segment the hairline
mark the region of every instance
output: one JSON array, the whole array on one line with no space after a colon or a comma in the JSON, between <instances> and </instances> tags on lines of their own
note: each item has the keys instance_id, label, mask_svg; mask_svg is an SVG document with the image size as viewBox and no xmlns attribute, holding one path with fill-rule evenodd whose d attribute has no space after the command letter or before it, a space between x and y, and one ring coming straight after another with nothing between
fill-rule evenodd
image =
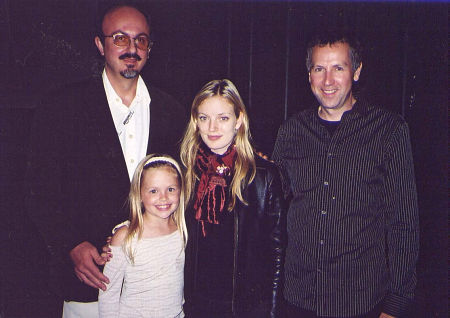
<instances>
[{"instance_id":1,"label":"hairline","mask_svg":"<svg viewBox=\"0 0 450 318\"><path fill-rule=\"evenodd\" d=\"M331 47L338 44L346 44L348 47L348 52L352 73L356 72L356 71L362 62L361 57L361 49L357 50L359 45L357 41L351 41L346 35L341 37L334 40L329 39L328 41L321 41L324 39L318 38L315 39L309 43L307 48L306 63L307 70L309 73L314 65L312 59L314 48L320 48L328 46ZM352 46L352 42L353 43L355 47Z\"/></svg>"},{"instance_id":2,"label":"hairline","mask_svg":"<svg viewBox=\"0 0 450 318\"><path fill-rule=\"evenodd\" d=\"M95 32L96 32L95 36L102 38L104 35L103 29L103 25L107 16L113 14L114 12L123 8L130 8L135 10L143 16L146 22L149 34L146 35L150 36L151 30L151 19L150 15L137 6L130 4L119 4L110 7L104 11L101 17L99 16L100 20L97 20L97 26Z\"/></svg>"}]
</instances>

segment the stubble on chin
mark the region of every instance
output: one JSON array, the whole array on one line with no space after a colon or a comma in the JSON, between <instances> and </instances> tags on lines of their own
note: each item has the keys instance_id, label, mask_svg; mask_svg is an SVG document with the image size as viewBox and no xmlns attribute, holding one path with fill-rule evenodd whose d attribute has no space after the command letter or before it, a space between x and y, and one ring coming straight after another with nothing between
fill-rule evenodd
<instances>
[{"instance_id":1,"label":"stubble on chin","mask_svg":"<svg viewBox=\"0 0 450 318\"><path fill-rule=\"evenodd\" d=\"M125 70L120 72L120 73L123 77L127 79L131 79L135 78L139 75L139 71L138 71L134 69L127 69Z\"/></svg>"}]
</instances>

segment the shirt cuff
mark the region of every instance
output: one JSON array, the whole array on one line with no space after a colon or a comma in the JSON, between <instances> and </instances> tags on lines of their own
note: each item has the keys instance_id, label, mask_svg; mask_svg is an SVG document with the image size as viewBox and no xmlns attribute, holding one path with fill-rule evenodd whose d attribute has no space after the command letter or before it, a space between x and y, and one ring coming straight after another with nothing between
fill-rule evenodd
<instances>
[{"instance_id":1,"label":"shirt cuff","mask_svg":"<svg viewBox=\"0 0 450 318\"><path fill-rule=\"evenodd\" d=\"M389 294L385 297L382 308L382 312L395 317L407 317L409 311L413 304L413 300L408 298L403 297L395 294Z\"/></svg>"}]
</instances>

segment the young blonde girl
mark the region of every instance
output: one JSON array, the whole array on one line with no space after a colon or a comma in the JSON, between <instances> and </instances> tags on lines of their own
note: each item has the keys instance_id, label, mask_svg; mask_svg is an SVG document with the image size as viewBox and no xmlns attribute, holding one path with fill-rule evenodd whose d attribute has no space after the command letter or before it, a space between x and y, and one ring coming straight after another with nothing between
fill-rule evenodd
<instances>
[{"instance_id":1,"label":"young blonde girl","mask_svg":"<svg viewBox=\"0 0 450 318\"><path fill-rule=\"evenodd\" d=\"M182 309L183 303L183 288L184 250L187 239L187 233L184 217L184 182L180 167L176 161L167 155L158 156L154 155L147 155L139 164L133 176L129 195L130 211L130 219L116 227L111 242L111 251L114 256L105 266L104 273L111 280L105 291L99 290L99 311L100 317L147 317L152 318L185 317Z\"/></svg>"}]
</instances>

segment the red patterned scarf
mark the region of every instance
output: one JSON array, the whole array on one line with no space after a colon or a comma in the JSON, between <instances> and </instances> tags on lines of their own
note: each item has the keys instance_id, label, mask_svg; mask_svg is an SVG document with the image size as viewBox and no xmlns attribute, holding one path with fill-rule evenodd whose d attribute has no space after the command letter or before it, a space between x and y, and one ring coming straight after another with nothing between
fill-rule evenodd
<instances>
[{"instance_id":1,"label":"red patterned scarf","mask_svg":"<svg viewBox=\"0 0 450 318\"><path fill-rule=\"evenodd\" d=\"M202 225L203 236L206 236L205 222L212 224L219 224L220 214L223 213L228 197L228 187L231 182L234 162L236 158L236 151L233 143L222 156L214 153L202 142L197 152L196 163L195 167L197 175L200 175L200 180L197 188L196 199L194 205L194 209L196 213L195 217Z\"/></svg>"}]
</instances>

